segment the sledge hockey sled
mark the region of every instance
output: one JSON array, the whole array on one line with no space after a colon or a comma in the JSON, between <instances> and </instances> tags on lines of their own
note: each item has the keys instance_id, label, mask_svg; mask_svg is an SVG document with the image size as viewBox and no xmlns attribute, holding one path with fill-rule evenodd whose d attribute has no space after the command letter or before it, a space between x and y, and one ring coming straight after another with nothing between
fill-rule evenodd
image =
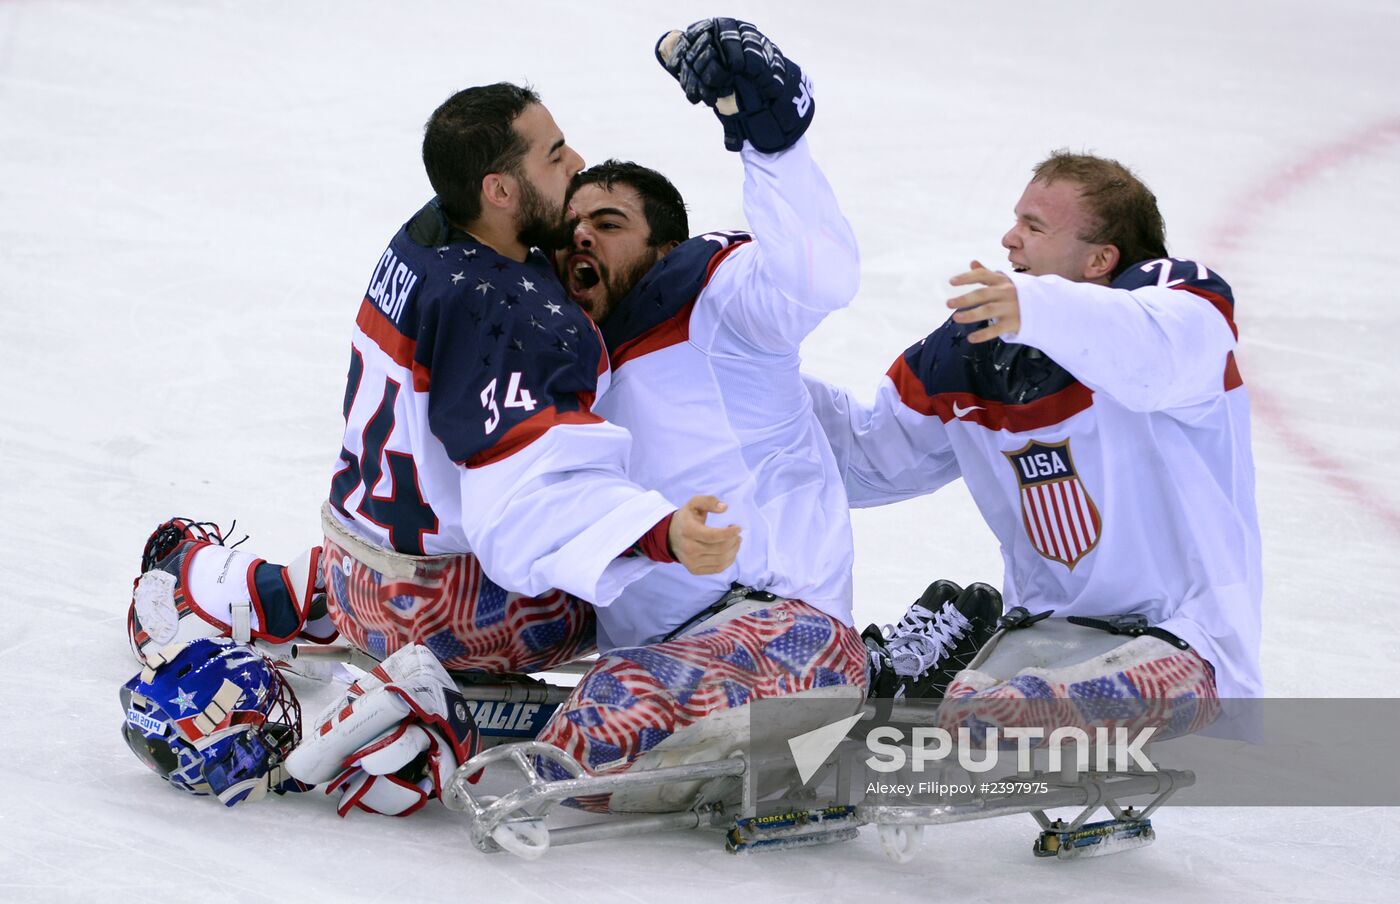
<instances>
[{"instance_id":1,"label":"sledge hockey sled","mask_svg":"<svg viewBox=\"0 0 1400 904\"><path fill-rule=\"evenodd\" d=\"M569 755L551 745L530 741L500 745L478 755L459 768L445 793L444 804L469 816L471 843L483 852L506 851L529 860L540 857L552 846L680 829L722 828L730 852L761 851L853 840L863 825L875 825L887 856L904 863L919 850L925 827L1029 812L1041 827L1032 847L1036 856L1069 859L1113 853L1147 845L1155 838L1150 815L1178 789L1194 783L1194 774L1185 770L1076 772L1073 763L1056 775L1037 770L1000 779L996 784L1013 787L1041 784L1039 793L1010 793L916 804L872 801L850 793L862 774L856 761L867 751L850 740L837 748L824 766L838 789L833 800L820 801L778 797L786 806L762 814L753 793L752 771L776 764L756 762L742 750L722 758L593 775ZM690 801L664 813L609 814L581 824L550 827L550 815L559 802L598 795L653 794L678 787L692 788ZM484 795L468 779L493 765L509 767L520 784L501 796ZM551 780L542 777L540 766L546 760L571 777ZM1046 811L1070 807L1080 810L1073 818L1050 819ZM1088 819L1101 808L1109 811L1109 820L1089 824ZM1143 807L1124 806L1125 798L1151 797ZM794 772L791 785L801 786Z\"/></svg>"},{"instance_id":2,"label":"sledge hockey sled","mask_svg":"<svg viewBox=\"0 0 1400 904\"><path fill-rule=\"evenodd\" d=\"M859 792L866 785L865 746L847 738L834 748L813 777L803 783L789 759L764 754L753 743L680 743L668 751L654 750L625 772L594 774L561 749L532 739L571 689L529 678L507 682L457 675L459 688L472 704L487 748L459 767L444 792L444 805L467 815L472 845L485 853L505 851L529 860L542 856L553 846L683 829L722 829L728 851L746 853L854 840L862 826L875 825L887 856L903 863L918 853L927 826L1029 813L1040 827L1032 846L1035 856L1065 860L1108 854L1145 846L1156 838L1151 816L1176 790L1195 784L1195 774L1186 770L1150 770L1091 757L1101 768L1083 769L1077 757L1066 757L1059 770L1037 769L1007 775L989 784L1012 789L1004 793L949 795L933 801L901 802ZM1102 651L1109 638L1100 631L999 631L977 662L978 667L995 675L999 660L1023 664L1030 650L1038 662ZM584 821L558 819L557 804L610 798L612 812ZM884 705L879 716L913 724L934 724L932 708ZM737 721L719 736L745 737L748 719L735 710L730 717ZM802 726L774 726L781 737L794 737ZM1073 817L1052 818L1047 811L1073 807ZM298 646L296 656L337 655ZM862 718L876 718L877 705L865 703ZM1088 822L1099 810L1107 810L1108 820ZM561 671L584 672L586 661ZM489 776L478 785L472 780L484 772ZM1131 806L1127 799L1147 799ZM515 707L538 707L527 713Z\"/></svg>"},{"instance_id":3,"label":"sledge hockey sled","mask_svg":"<svg viewBox=\"0 0 1400 904\"><path fill-rule=\"evenodd\" d=\"M898 801L860 793L866 785L865 746L849 739L836 746L813 779L803 783L789 760L764 754L752 743L707 757L696 753L644 758L626 772L592 774L561 749L534 741L505 744L483 752L461 766L446 790L443 803L468 815L472 845L485 852L505 851L530 859L542 856L551 846L679 829L713 828L725 830L725 847L734 853L849 841L866 825L875 825L887 856L902 862L914 857L927 826L1027 813L1039 824L1032 848L1035 856L1067 860L1141 848L1156 838L1150 816L1175 792L1194 783L1195 775L1185 770L1143 768L1138 762L1117 763L1092 753L1086 761L1067 756L1056 771L1032 768L988 783L1006 793L950 794L935 800ZM1097 654L1123 639L1061 623L1035 631L1007 629L999 632L976 663L982 671L1012 673L1029 658L1049 666ZM588 822L550 826L559 802L595 798L611 794L613 812ZM491 767L504 767L516 782L505 794L491 795L468 779ZM932 708L883 705L880 716L914 724L934 724ZM1076 807L1073 816L1053 818L1048 811ZM792 738L801 728L784 725L776 733ZM863 718L875 718L877 705L865 703ZM1109 819L1088 821L1103 809Z\"/></svg>"}]
</instances>

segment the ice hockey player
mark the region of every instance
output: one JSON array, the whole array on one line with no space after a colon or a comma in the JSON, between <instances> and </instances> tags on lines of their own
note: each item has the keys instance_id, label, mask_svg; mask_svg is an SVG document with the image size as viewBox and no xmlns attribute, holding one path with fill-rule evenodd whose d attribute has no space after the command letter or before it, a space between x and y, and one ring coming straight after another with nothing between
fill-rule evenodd
<instances>
[{"instance_id":1,"label":"ice hockey player","mask_svg":"<svg viewBox=\"0 0 1400 904\"><path fill-rule=\"evenodd\" d=\"M713 486L746 530L735 567L717 577L652 572L625 588L616 600L598 610L602 657L541 735L595 772L621 770L648 752L655 761L713 743L716 756L743 742L718 727L736 722L733 710L761 698L845 688L855 710L867 685L865 650L851 625L853 549L847 504L829 447L807 401L800 373L799 344L829 313L847 305L858 287L859 259L855 239L804 136L816 112L811 83L801 69L751 24L721 17L663 36L656 55L692 101L710 105L722 125L726 148L739 153L744 164L743 203L753 233L715 232L690 237L683 198L662 175L639 165L612 160L576 176L569 203L574 238L563 271L572 298L599 323L613 367L613 383L596 410L632 433L635 443L629 473L639 482L689 493L694 486ZM727 593L731 582L752 592Z\"/></svg>"},{"instance_id":2,"label":"ice hockey player","mask_svg":"<svg viewBox=\"0 0 1400 904\"><path fill-rule=\"evenodd\" d=\"M568 147L549 113L530 90L501 84L462 90L437 109L425 130L424 163L438 196L401 228L377 263L356 320L344 406L346 430L323 519L326 545L284 569L227 546L216 531L181 518L162 526L147 546L129 620L134 645L145 651L211 632L277 642L300 634L326 640L338 631L375 658L421 642L452 668L521 673L567 661L594 646L593 603L606 604L628 583L658 567L713 572L728 568L739 545L739 526L706 527L705 516L725 506L712 496L699 496L679 507L625 477L630 436L590 410L608 385L607 361L597 329L567 297L543 251L562 235L565 190L584 161ZM360 807L375 807L374 788L361 788Z\"/></svg>"},{"instance_id":3,"label":"ice hockey player","mask_svg":"<svg viewBox=\"0 0 1400 904\"><path fill-rule=\"evenodd\" d=\"M855 240L802 137L815 114L811 88L800 69L749 23L716 18L664 37L657 56L693 100L715 108L729 149L740 152L745 166L744 208L756 234L712 233L691 238L681 196L661 174L634 164L611 161L577 176L569 201L573 243L562 261L571 298L600 324L612 367L610 386L593 408L634 436L629 476L682 497L705 485L729 502L729 515L744 525L746 536L734 566L716 575L681 575L655 568L597 607L602 656L540 735L595 773L700 756L719 757L744 743L746 703L779 695L843 696L854 712L865 696L868 657L851 623L851 539L847 507L834 460L808 403L798 366L799 342L830 312L847 304L856 290L859 266ZM326 761L343 751L336 725L305 749L324 748ZM665 799L633 799L626 806L666 806Z\"/></svg>"},{"instance_id":4,"label":"ice hockey player","mask_svg":"<svg viewBox=\"0 0 1400 904\"><path fill-rule=\"evenodd\" d=\"M324 514L330 615L345 638L378 658L411 643L424 643L451 669L521 672L569 661L593 644L592 605L606 606L628 585L655 569L711 573L728 567L739 544L738 527L707 528L705 515L724 510L717 498L699 495L679 507L626 477L631 436L592 411L608 388L607 359L595 326L566 296L544 251L563 241L564 193L582 163L534 92L505 83L460 91L435 110L426 127L422 159L437 196L399 230L377 264L357 317L344 402L345 434Z\"/></svg>"},{"instance_id":5,"label":"ice hockey player","mask_svg":"<svg viewBox=\"0 0 1400 904\"><path fill-rule=\"evenodd\" d=\"M835 450L853 506L878 505L930 492L961 476L1002 547L1006 603L1022 626L1054 614L1025 633L1065 637L1058 656L998 656L997 646L1028 650L1009 629L983 655L988 663L955 676L948 697L982 700L1053 697L1083 700L1154 698L1204 701L1187 720L1192 731L1213 718L1215 697L1259 695L1261 564L1249 430L1249 403L1233 354L1237 336L1232 291L1220 276L1199 262L1167 257L1163 222L1153 195L1134 174L1113 160L1057 151L1039 165L1015 209L1015 224L1003 238L1012 273L994 273L977 263L950 282L975 289L949 302L952 318L906 351L887 371L873 407L865 407L840 390L809 378L814 404Z\"/></svg>"}]
</instances>

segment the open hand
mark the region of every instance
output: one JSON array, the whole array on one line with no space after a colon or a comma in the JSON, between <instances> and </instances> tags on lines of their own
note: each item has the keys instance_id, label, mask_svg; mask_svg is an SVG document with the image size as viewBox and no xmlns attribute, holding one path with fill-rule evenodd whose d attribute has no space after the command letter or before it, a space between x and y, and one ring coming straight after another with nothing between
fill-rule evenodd
<instances>
[{"instance_id":1,"label":"open hand","mask_svg":"<svg viewBox=\"0 0 1400 904\"><path fill-rule=\"evenodd\" d=\"M1005 334L1018 332L1020 325L1019 301L1015 284L1004 274L989 270L975 260L970 263L970 270L950 278L949 283L954 286L979 285L983 287L949 300L947 306L956 310L952 317L955 322L965 324L987 321L985 326L969 334L967 338L970 342L981 343Z\"/></svg>"},{"instance_id":2,"label":"open hand","mask_svg":"<svg viewBox=\"0 0 1400 904\"><path fill-rule=\"evenodd\" d=\"M741 541L741 530L737 524L721 528L708 526L705 522L709 513L722 513L729 507L713 495L694 496L673 515L668 534L668 541L672 555L693 574L704 575L721 573L734 563Z\"/></svg>"}]
</instances>

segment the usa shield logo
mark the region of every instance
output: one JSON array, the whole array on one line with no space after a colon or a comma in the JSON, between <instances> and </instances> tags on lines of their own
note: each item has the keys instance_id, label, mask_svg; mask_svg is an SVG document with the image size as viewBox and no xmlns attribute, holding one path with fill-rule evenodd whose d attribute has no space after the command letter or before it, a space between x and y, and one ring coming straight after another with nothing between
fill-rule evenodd
<instances>
[{"instance_id":1,"label":"usa shield logo","mask_svg":"<svg viewBox=\"0 0 1400 904\"><path fill-rule=\"evenodd\" d=\"M1097 544L1102 525L1099 511L1078 476L1069 449L1069 439L1059 443L1031 442L1018 451L1004 453L1012 466L1019 484L1024 526L1034 548L1044 557L1061 562L1071 569Z\"/></svg>"}]
</instances>

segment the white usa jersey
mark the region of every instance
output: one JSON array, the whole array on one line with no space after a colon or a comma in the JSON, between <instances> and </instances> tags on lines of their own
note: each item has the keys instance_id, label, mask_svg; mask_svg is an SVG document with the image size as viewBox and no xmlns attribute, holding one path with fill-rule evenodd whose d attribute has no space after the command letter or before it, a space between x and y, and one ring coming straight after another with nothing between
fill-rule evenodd
<instances>
[{"instance_id":1,"label":"white usa jersey","mask_svg":"<svg viewBox=\"0 0 1400 904\"><path fill-rule=\"evenodd\" d=\"M667 254L639 282L602 326L613 367L612 385L594 409L635 437L628 474L641 485L661 487L674 504L710 492L730 505L726 514L709 516L709 524L739 523L744 533L736 564L720 575L696 576L675 567L655 569L627 586L611 604L599 610L600 644L633 645L662 636L719 598L735 582L805 602L850 625L853 549L848 507L834 457L809 402L800 372L799 345L827 314L848 304L858 287L859 259L855 239L804 139L782 153L771 155L744 148L744 208L755 234L715 233L690 239Z\"/></svg>"},{"instance_id":2,"label":"white usa jersey","mask_svg":"<svg viewBox=\"0 0 1400 904\"><path fill-rule=\"evenodd\" d=\"M1001 545L1006 605L1063 616L1138 613L1185 640L1214 665L1221 696L1260 695L1259 653L1262 570L1250 439L1249 402L1232 354L1236 339L1231 288L1196 262L1163 258L1131 266L1108 287L1012 273L1021 306L1020 333L974 345L965 336L978 327L949 321L898 359L883 379L873 408L866 408L835 387L808 378L813 402L840 460L852 506L870 506L927 493L961 476Z\"/></svg>"},{"instance_id":3,"label":"white usa jersey","mask_svg":"<svg viewBox=\"0 0 1400 904\"><path fill-rule=\"evenodd\" d=\"M376 266L356 320L344 403L345 433L330 485L329 503L345 526L381 547L415 555L474 553L495 584L520 592L537 595L558 587L589 601L604 603L657 564L642 557L617 557L676 507L625 478L631 437L592 412L595 397L607 389L608 371L600 337L591 321L568 299L544 256L536 251L523 263L502 256L463 232L451 228L434 201L400 229Z\"/></svg>"}]
</instances>

